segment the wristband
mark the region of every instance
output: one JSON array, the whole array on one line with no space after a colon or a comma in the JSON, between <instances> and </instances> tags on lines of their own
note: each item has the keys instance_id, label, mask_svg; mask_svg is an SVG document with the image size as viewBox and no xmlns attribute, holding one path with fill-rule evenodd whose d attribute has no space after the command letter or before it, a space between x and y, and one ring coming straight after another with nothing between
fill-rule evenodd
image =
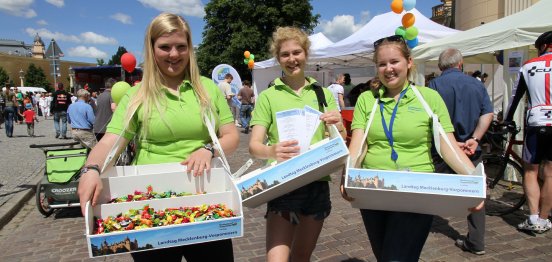
<instances>
[{"instance_id":1,"label":"wristband","mask_svg":"<svg viewBox=\"0 0 552 262\"><path fill-rule=\"evenodd\" d=\"M210 144L206 144L202 147L205 149L209 150L212 154L212 158L216 157L215 156L215 151L212 145Z\"/></svg>"},{"instance_id":2,"label":"wristband","mask_svg":"<svg viewBox=\"0 0 552 262\"><path fill-rule=\"evenodd\" d=\"M100 169L98 165L88 165L84 166L81 170L81 175L86 173L91 170L95 170L98 174L99 175L101 175L101 173Z\"/></svg>"},{"instance_id":3,"label":"wristband","mask_svg":"<svg viewBox=\"0 0 552 262\"><path fill-rule=\"evenodd\" d=\"M478 143L480 143L480 139L479 139L475 137L472 137L470 138L474 140Z\"/></svg>"}]
</instances>

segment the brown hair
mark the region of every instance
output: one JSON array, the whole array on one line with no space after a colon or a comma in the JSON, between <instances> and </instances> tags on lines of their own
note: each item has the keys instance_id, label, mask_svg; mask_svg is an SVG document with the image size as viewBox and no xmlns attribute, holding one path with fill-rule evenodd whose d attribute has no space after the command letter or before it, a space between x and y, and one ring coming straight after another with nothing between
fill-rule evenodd
<instances>
[{"instance_id":1,"label":"brown hair","mask_svg":"<svg viewBox=\"0 0 552 262\"><path fill-rule=\"evenodd\" d=\"M405 41L391 41L387 39L385 39L375 47L375 49L373 58L373 62L376 64L378 63L377 59L379 51L383 46L391 46L397 49L403 56L407 61L411 60L411 54L409 49ZM407 70L407 77L409 78L413 69L413 65L411 68Z\"/></svg>"}]
</instances>

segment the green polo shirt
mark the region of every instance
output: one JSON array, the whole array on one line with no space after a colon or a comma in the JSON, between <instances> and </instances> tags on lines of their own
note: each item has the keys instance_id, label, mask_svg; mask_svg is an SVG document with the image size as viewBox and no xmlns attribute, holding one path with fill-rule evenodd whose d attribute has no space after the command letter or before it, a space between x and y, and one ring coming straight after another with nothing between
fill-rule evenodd
<instances>
[{"instance_id":1,"label":"green polo shirt","mask_svg":"<svg viewBox=\"0 0 552 262\"><path fill-rule=\"evenodd\" d=\"M261 93L256 101L255 107L250 125L259 125L267 128L267 132L269 144L273 145L279 142L278 130L276 122L276 112L299 108L302 109L306 105L319 110L318 101L315 92L311 86L317 81L313 78L307 78L310 84L304 87L299 94L295 93L290 87L283 83L281 79L277 78L274 82L274 85ZM333 96L328 89L322 87L328 106L327 110L337 110L337 105ZM311 145L324 139L325 125L321 124L316 131L311 141Z\"/></svg>"},{"instance_id":2,"label":"green polo shirt","mask_svg":"<svg viewBox=\"0 0 552 262\"><path fill-rule=\"evenodd\" d=\"M161 113L155 109L149 117L149 126L145 138L141 135L137 140L137 153L133 163L137 165L180 162L188 158L190 154L211 141L207 128L203 123L200 106L190 82L186 80L180 85L180 98L172 93L167 89L163 91L166 96L166 104ZM121 135L128 139L133 139L135 135L139 133L139 128L144 120L143 112L141 106L133 116L129 128L123 133L124 121L130 97L140 90L141 85L133 88L126 93L118 104L106 132ZM225 99L214 82L210 79L202 77L201 81L218 115L218 119L215 129L222 125L233 122L233 117Z\"/></svg>"},{"instance_id":3,"label":"green polo shirt","mask_svg":"<svg viewBox=\"0 0 552 262\"><path fill-rule=\"evenodd\" d=\"M377 106L375 115L367 137L368 151L362 163L362 168L386 170L397 170L397 166L401 169L408 168L413 171L424 172L434 172L434 168L431 155L431 149L433 137L432 128L432 120L410 87L400 101L393 127L394 148L398 155L397 165L391 159L391 148L382 125L382 119L379 105ZM439 118L441 124L447 133L454 131L445 103L437 92L426 87L417 87L424 99L433 111ZM365 92L360 95L354 110L354 115L351 129L365 129L369 117L376 99L371 92ZM395 99L383 97L385 87L381 87L380 92L381 100L384 104L384 120L389 128L390 117L396 104Z\"/></svg>"}]
</instances>

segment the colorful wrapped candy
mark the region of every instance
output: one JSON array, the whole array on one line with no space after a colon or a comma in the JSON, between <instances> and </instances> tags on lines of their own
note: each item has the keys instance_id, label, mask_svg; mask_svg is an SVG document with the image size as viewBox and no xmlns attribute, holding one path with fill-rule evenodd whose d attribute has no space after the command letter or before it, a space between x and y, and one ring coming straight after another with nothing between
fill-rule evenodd
<instances>
[{"instance_id":1,"label":"colorful wrapped candy","mask_svg":"<svg viewBox=\"0 0 552 262\"><path fill-rule=\"evenodd\" d=\"M95 219L96 222L94 230L94 234L101 234L113 232L133 230L171 225L197 222L232 217L236 216L232 210L228 208L223 204L205 205L191 207L169 208L156 211L148 205L144 206L141 210L135 209L131 209L125 213L121 213L114 217L110 216L104 219Z\"/></svg>"},{"instance_id":2,"label":"colorful wrapped candy","mask_svg":"<svg viewBox=\"0 0 552 262\"><path fill-rule=\"evenodd\" d=\"M109 203L117 203L137 201L147 200L154 199L171 198L178 197L193 195L192 193L182 192L178 193L170 190L165 192L157 193L159 192L154 192L152 186L148 185L146 192L142 192L137 190L135 190L134 194L128 194L127 196L119 197L114 198L109 201ZM204 194L205 192L201 193Z\"/></svg>"}]
</instances>

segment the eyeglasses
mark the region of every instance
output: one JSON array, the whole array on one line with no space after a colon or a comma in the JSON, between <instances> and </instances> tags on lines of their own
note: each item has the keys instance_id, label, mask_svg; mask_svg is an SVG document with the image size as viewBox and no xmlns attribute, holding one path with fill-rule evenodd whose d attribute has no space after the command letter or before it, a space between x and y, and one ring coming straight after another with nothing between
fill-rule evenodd
<instances>
[{"instance_id":1,"label":"eyeglasses","mask_svg":"<svg viewBox=\"0 0 552 262\"><path fill-rule=\"evenodd\" d=\"M380 44L386 40L389 42L398 42L405 43L403 37L399 35L393 35L391 36L385 37L378 40L373 43L374 49L376 49Z\"/></svg>"}]
</instances>

